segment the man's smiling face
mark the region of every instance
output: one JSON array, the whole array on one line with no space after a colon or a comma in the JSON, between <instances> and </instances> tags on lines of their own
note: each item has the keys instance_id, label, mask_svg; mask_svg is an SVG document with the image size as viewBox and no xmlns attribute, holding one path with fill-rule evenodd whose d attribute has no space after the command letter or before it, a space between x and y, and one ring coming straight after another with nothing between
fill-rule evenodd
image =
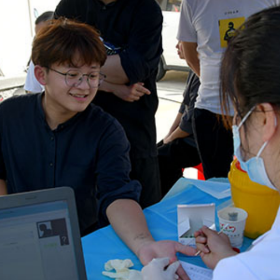
<instances>
[{"instance_id":1,"label":"man's smiling face","mask_svg":"<svg viewBox=\"0 0 280 280\"><path fill-rule=\"evenodd\" d=\"M79 112L84 111L94 98L98 89L100 65L93 63L90 65L83 65L79 66L78 58L74 60L76 66L72 66L65 64L53 64L52 66L45 70L45 95L47 102L47 106L51 106L58 113L74 115ZM80 76L80 80L76 78Z\"/></svg>"}]
</instances>

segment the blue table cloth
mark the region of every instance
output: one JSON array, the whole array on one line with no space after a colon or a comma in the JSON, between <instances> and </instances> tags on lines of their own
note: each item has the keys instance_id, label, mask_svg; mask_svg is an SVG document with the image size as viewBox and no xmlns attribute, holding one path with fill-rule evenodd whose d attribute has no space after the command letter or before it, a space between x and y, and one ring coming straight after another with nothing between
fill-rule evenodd
<instances>
[{"instance_id":1,"label":"blue table cloth","mask_svg":"<svg viewBox=\"0 0 280 280\"><path fill-rule=\"evenodd\" d=\"M216 226L218 227L217 211L232 204L230 195L230 186L227 180L218 179L216 184L215 180L208 181L194 180L182 178L175 184L171 190L162 201L152 206L145 209L144 213L147 220L148 226L155 240L173 240L178 241L177 230L177 204L200 204L215 203L216 207ZM140 270L142 266L139 260L121 240L114 231L110 225L82 238L82 243L85 261L88 280L108 280L109 278L102 275L102 271L104 271L104 265L108 260L115 259L131 259L134 264L134 269ZM191 257L180 254L177 256L181 260L204 267L205 266L200 257ZM227 197L218 199L214 197L216 188L218 193L229 191ZM246 250L252 243L252 239L244 238L244 242L241 251ZM214 193L210 195L207 190Z\"/></svg>"}]
</instances>

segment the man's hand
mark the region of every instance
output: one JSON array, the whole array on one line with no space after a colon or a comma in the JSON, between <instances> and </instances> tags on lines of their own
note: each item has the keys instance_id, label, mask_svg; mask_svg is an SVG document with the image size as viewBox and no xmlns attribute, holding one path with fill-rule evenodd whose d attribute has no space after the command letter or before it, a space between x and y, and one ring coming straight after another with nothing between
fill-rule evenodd
<instances>
[{"instance_id":1,"label":"man's hand","mask_svg":"<svg viewBox=\"0 0 280 280\"><path fill-rule=\"evenodd\" d=\"M160 241L156 242L154 241L150 241L152 242L148 242L142 246L141 247L137 253L138 257L143 265L147 265L152 259L165 257L169 258L170 262L170 264L176 261L177 261L176 253L181 253L186 255L193 256L195 255L196 251L195 249L189 246L187 246L175 241ZM181 265L180 265L177 270L177 274L181 280L189 280L189 278L183 269Z\"/></svg>"},{"instance_id":2,"label":"man's hand","mask_svg":"<svg viewBox=\"0 0 280 280\"><path fill-rule=\"evenodd\" d=\"M148 89L144 87L144 83L141 83L139 82L132 85L128 86L123 85L117 86L116 90L113 93L117 96L125 101L130 102L138 101L144 94L150 95L151 93Z\"/></svg>"},{"instance_id":3,"label":"man's hand","mask_svg":"<svg viewBox=\"0 0 280 280\"><path fill-rule=\"evenodd\" d=\"M205 264L210 268L214 269L217 264L221 259L232 256L238 254L232 248L229 239L227 235L223 233L219 234L215 231L212 230L205 226L203 226L199 231L195 232L196 241L197 249L201 251L200 255Z\"/></svg>"},{"instance_id":4,"label":"man's hand","mask_svg":"<svg viewBox=\"0 0 280 280\"><path fill-rule=\"evenodd\" d=\"M118 97L125 101L130 102L138 101L144 94L150 95L151 93L148 89L144 87L144 83L139 82L129 86L116 84L112 84L108 82L104 81L100 86L100 90L105 90L103 91L111 92Z\"/></svg>"}]
</instances>

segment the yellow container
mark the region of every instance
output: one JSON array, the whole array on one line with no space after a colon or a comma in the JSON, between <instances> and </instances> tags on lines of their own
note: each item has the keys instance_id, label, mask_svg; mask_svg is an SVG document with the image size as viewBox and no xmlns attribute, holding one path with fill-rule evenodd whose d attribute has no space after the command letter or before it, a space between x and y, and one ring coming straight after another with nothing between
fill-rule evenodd
<instances>
[{"instance_id":1,"label":"yellow container","mask_svg":"<svg viewBox=\"0 0 280 280\"><path fill-rule=\"evenodd\" d=\"M256 238L270 229L275 219L280 202L280 197L279 192L271 189L263 185L251 181L247 173L243 171L238 168L238 162L236 159L232 162L230 171L228 175L231 186L232 199L235 207L242 208L248 213L248 217L246 223L244 234L246 236L254 239Z\"/></svg>"}]
</instances>

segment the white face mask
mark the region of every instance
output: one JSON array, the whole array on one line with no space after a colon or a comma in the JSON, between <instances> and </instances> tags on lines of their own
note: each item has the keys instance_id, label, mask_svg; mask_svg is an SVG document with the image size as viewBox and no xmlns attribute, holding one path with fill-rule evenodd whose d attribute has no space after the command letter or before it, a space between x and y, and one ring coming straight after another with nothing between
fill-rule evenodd
<instances>
[{"instance_id":1,"label":"white face mask","mask_svg":"<svg viewBox=\"0 0 280 280\"><path fill-rule=\"evenodd\" d=\"M251 180L262 185L264 185L272 189L277 190L273 185L269 179L267 175L263 160L260 156L262 152L266 146L268 142L265 142L260 149L256 156L251 158L245 162L243 161L240 149L241 143L240 139L239 130L240 128L252 112L253 111L255 107L253 107L245 116L241 121L239 125L238 126L234 125L232 127L233 134L234 150L235 155L240 163L242 169L247 172L248 175Z\"/></svg>"}]
</instances>

